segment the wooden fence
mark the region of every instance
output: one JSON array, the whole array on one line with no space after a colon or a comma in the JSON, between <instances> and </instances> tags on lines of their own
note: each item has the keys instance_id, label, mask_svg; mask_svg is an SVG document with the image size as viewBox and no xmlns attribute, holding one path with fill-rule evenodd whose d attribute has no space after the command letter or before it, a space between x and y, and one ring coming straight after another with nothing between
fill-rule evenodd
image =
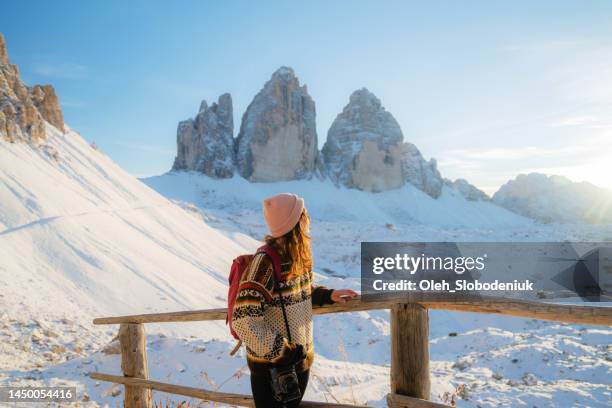
<instances>
[{"instance_id":1,"label":"wooden fence","mask_svg":"<svg viewBox=\"0 0 612 408\"><path fill-rule=\"evenodd\" d=\"M428 344L429 326L428 309L438 309L497 314L561 322L612 326L612 308L556 304L531 301L493 298L479 299L466 298L462 301L444 302L423 298L416 302L405 303L406 299L389 298L366 302L356 299L343 304L328 305L314 308L314 314L322 314L382 309L390 309L391 337L390 392L387 397L388 406L392 408L440 408L446 405L428 401L430 395L429 348ZM149 380L144 323L183 322L218 320L226 320L226 309L203 310L100 318L94 319L93 324L119 324L119 339L121 347L121 365L123 377L93 372L91 378L125 385L124 408L152 408L152 390L238 406L254 406L252 396L213 391L170 384ZM300 407L360 407L356 405L303 401Z\"/></svg>"}]
</instances>

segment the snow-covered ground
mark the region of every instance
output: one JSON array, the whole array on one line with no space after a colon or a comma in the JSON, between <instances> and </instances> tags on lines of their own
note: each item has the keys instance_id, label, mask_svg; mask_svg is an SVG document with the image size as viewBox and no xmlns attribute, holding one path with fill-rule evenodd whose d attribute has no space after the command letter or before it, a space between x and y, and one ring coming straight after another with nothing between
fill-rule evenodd
<instances>
[{"instance_id":1,"label":"snow-covered ground","mask_svg":"<svg viewBox=\"0 0 612 408\"><path fill-rule=\"evenodd\" d=\"M49 140L41 147L0 142L0 385L77 385L82 406L121 406L122 387L88 379L88 372L120 373L119 357L112 346L117 326L93 326L90 321L97 316L222 307L225 301L227 273L232 257L254 250L265 231L260 212L261 199L278 191L292 191L304 196L313 220L312 230L318 283L334 287L359 288L359 242L364 241L499 241L612 240L611 226L540 225L487 202L469 202L447 189L437 201L409 186L379 195L337 188L327 182L307 181L253 185L238 177L218 182L194 173L173 173L144 180L149 187L122 170L73 131L62 136L49 127ZM454 392L459 406L566 406L605 407L612 398L612 328L568 325L489 315L431 311L432 399L448 401ZM385 310L316 317L315 323L317 357L307 395L307 399L365 403L382 407L389 388L389 322ZM249 382L243 354L229 358L233 343L222 321L147 326L150 369L152 379L231 392L249 393ZM170 396L156 392L156 401L166 401Z\"/></svg>"},{"instance_id":2,"label":"snow-covered ground","mask_svg":"<svg viewBox=\"0 0 612 408\"><path fill-rule=\"evenodd\" d=\"M145 183L178 203L190 202L202 210L208 223L229 236L242 231L256 239L266 234L261 212L261 199L279 192L288 191L303 195L312 220L313 249L319 282L332 287L342 286L359 289L360 241L495 241L499 242L534 241L611 241L612 225L594 226L575 224L539 224L510 212L489 202L469 202L449 188L436 200L409 185L399 190L375 194L335 187L329 183L317 180L252 184L238 177L228 180L213 180L200 174L180 172L144 179ZM449 400L454 392L459 406L610 406L612 378L612 328L569 325L508 317L439 311L430 311L432 375L432 398L441 401ZM317 317L315 324L316 349L320 357L339 361L389 367L389 326L387 312L379 311ZM384 396L388 390L388 370L362 387L349 387L350 381L346 379L339 390L329 390L336 395L344 395L344 400L384 406ZM365 393L365 397L353 397L356 388ZM346 367L345 378L355 369Z\"/></svg>"}]
</instances>

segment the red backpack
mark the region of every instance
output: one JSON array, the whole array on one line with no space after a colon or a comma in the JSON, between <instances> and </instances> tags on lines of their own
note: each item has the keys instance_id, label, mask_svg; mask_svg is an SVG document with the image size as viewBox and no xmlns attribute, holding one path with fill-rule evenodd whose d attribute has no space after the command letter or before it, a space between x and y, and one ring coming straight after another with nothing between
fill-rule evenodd
<instances>
[{"instance_id":1,"label":"red backpack","mask_svg":"<svg viewBox=\"0 0 612 408\"><path fill-rule=\"evenodd\" d=\"M257 253L264 253L269 256L272 262L275 280L280 282L281 267L280 258L277 252L272 247L265 245L259 248L258 248L255 254L242 255L234 259L231 268L229 276L229 285L227 301L228 302L227 311L226 324L229 324L230 332L235 339L240 340L232 325L232 313L240 284L241 279L243 274ZM240 345L240 342L236 347L233 352L237 351Z\"/></svg>"}]
</instances>

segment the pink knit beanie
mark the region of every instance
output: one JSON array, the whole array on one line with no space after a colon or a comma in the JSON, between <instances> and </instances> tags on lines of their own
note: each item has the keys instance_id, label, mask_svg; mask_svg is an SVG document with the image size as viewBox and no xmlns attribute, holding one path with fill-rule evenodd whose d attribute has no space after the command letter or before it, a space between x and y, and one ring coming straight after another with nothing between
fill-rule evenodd
<instances>
[{"instance_id":1,"label":"pink knit beanie","mask_svg":"<svg viewBox=\"0 0 612 408\"><path fill-rule=\"evenodd\" d=\"M288 193L282 193L268 198L263 201L263 209L264 217L269 229L270 235L276 238L285 234L291 230L298 222L304 208L304 199L294 194Z\"/></svg>"}]
</instances>

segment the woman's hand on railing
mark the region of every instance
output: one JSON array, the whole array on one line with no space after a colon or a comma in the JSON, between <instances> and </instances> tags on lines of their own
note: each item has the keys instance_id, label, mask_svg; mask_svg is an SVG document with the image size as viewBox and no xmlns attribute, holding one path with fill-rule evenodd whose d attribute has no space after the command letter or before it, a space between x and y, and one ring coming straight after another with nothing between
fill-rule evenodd
<instances>
[{"instance_id":1,"label":"woman's hand on railing","mask_svg":"<svg viewBox=\"0 0 612 408\"><path fill-rule=\"evenodd\" d=\"M339 289L337 290L333 290L331 294L331 300L335 303L345 303L349 300L353 299L359 296L355 291L348 289Z\"/></svg>"}]
</instances>

